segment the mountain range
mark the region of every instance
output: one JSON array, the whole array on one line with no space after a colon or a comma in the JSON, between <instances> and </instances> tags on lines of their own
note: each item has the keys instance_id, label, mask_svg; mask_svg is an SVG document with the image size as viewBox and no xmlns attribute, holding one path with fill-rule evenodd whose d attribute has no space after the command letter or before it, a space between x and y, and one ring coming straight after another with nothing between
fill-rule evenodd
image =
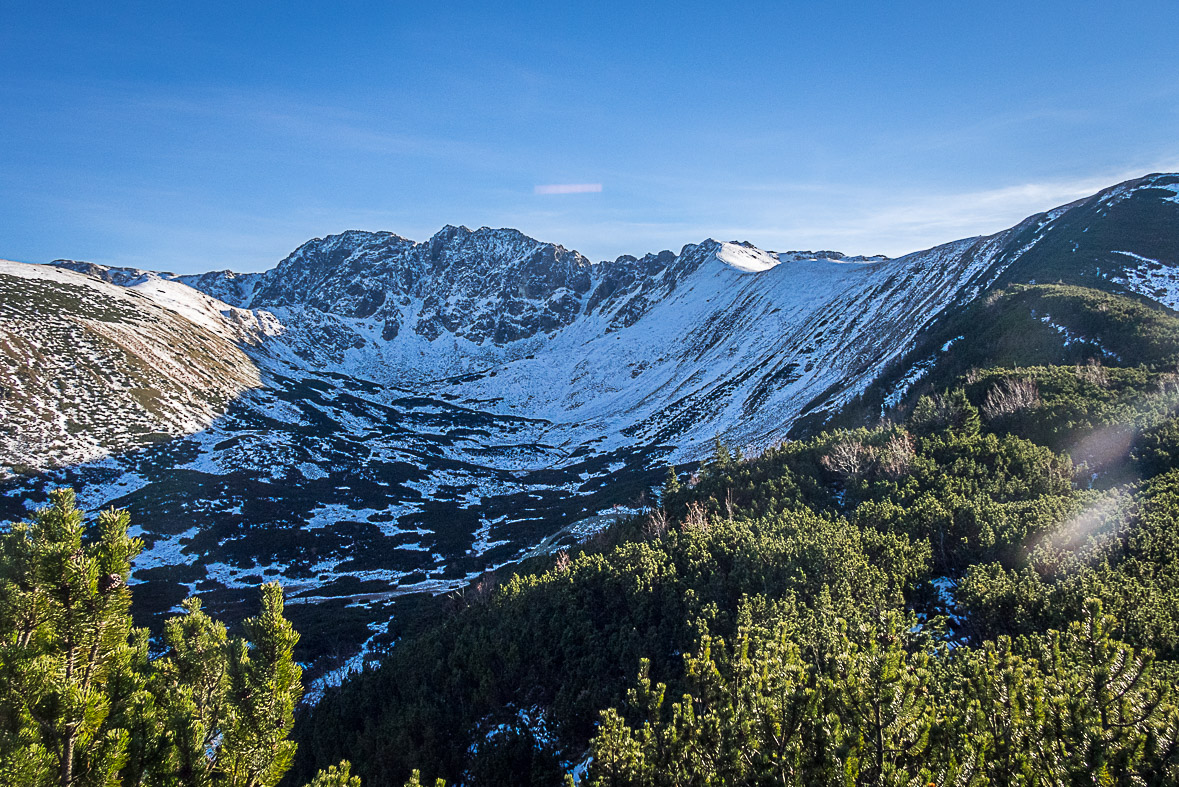
<instances>
[{"instance_id":1,"label":"mountain range","mask_svg":"<svg viewBox=\"0 0 1179 787\"><path fill-rule=\"evenodd\" d=\"M1018 334L1058 360L1103 358L1103 338L1049 298L1010 300L1022 287L1060 283L1116 292L1179 309L1179 175L1160 174L1122 183L989 236L959 240L894 259L817 251L766 251L745 242L704 241L671 251L593 263L577 252L506 229L447 227L421 243L391 233L351 231L307 242L268 272L180 275L64 260L45 265L0 262L0 519L19 519L55 485L73 485L84 508L126 507L147 547L136 566L137 604L150 620L195 592L226 618L258 581L282 579L294 619L314 656L363 656L397 638L396 608L415 593L458 590L491 569L586 539L609 521L639 506L670 464L692 464L708 455L716 438L750 453L820 427L900 409L967 361L988 333L973 316L978 305L1007 298L1022 315Z\"/></svg>"}]
</instances>

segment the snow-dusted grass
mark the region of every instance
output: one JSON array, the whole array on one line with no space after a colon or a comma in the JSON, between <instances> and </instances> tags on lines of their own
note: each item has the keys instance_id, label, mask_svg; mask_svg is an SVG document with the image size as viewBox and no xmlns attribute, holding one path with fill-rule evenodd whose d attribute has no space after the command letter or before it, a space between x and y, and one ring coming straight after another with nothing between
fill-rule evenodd
<instances>
[{"instance_id":1,"label":"snow-dusted grass","mask_svg":"<svg viewBox=\"0 0 1179 787\"><path fill-rule=\"evenodd\" d=\"M0 412L7 428L0 435L0 465L24 465L40 468L72 464L203 429L239 394L261 383L256 366L236 345L136 292L89 276L51 266L0 262ZM202 294L190 291L195 300L208 299Z\"/></svg>"}]
</instances>

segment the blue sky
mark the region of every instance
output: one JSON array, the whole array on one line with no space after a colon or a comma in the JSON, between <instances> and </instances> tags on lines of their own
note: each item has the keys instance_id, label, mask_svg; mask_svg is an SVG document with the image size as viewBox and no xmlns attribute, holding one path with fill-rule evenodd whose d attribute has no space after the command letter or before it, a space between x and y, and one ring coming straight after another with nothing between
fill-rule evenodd
<instances>
[{"instance_id":1,"label":"blue sky","mask_svg":"<svg viewBox=\"0 0 1179 787\"><path fill-rule=\"evenodd\" d=\"M1023 217L1130 177L1179 166L1179 4L1171 2L867 3L502 3L240 2L60 3L5 0L0 15L0 258L39 262L65 257L178 271L266 269L307 239L352 228L390 230L421 241L446 224L509 226L581 251L594 260L682 246L706 238L745 239L771 249L822 248L893 255L1007 227ZM601 184L601 191L537 193L559 184Z\"/></svg>"}]
</instances>

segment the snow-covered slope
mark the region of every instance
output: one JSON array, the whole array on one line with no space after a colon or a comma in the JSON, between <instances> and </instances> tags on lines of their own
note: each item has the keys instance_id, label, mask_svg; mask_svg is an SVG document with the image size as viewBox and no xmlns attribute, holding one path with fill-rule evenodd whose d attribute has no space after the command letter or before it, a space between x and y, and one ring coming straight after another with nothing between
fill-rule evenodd
<instances>
[{"instance_id":1,"label":"snow-covered slope","mask_svg":"<svg viewBox=\"0 0 1179 787\"><path fill-rule=\"evenodd\" d=\"M220 304L190 288L157 281L160 293L118 286L57 267L0 261L0 474L80 462L203 429L244 391L261 383L256 367L236 343L256 342L262 334L257 315Z\"/></svg>"},{"instance_id":2,"label":"snow-covered slope","mask_svg":"<svg viewBox=\"0 0 1179 787\"><path fill-rule=\"evenodd\" d=\"M239 277L229 272L196 276L177 276L171 273L103 266L72 260L57 260L52 263L53 268L73 271L138 293L167 310L174 312L200 327L238 345L256 347L266 339L281 334L282 327L272 314L263 310L251 310L233 307L187 282L197 283L214 276L218 284L237 281ZM240 293L230 288L225 288L230 297L239 297Z\"/></svg>"},{"instance_id":3,"label":"snow-covered slope","mask_svg":"<svg viewBox=\"0 0 1179 787\"><path fill-rule=\"evenodd\" d=\"M272 355L304 369L327 369L464 403L492 412L544 420L543 440L570 452L591 439L610 449L636 442L673 446L672 459L696 459L717 433L739 445L757 447L782 438L803 414L822 417L865 389L883 365L900 356L920 329L949 307L967 302L988 286L1053 276L1138 292L1172 306L1178 302L1171 285L1179 278L1177 175L1152 175L1036 216L994 236L962 240L896 259L850 257L834 252L772 252L744 243L705 242L670 251L592 264L576 252L504 229L448 227L420 244L394 234L353 231L308 242L264 275L206 274L185 280L242 307L272 311L284 325L283 334L267 344Z\"/></svg>"}]
</instances>

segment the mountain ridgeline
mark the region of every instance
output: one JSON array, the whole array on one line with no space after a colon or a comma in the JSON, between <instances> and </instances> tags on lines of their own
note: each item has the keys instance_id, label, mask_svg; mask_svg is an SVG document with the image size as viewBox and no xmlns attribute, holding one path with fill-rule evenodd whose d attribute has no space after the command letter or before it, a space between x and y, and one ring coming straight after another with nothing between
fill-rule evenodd
<instances>
[{"instance_id":1,"label":"mountain ridgeline","mask_svg":"<svg viewBox=\"0 0 1179 787\"><path fill-rule=\"evenodd\" d=\"M646 311L716 254L722 245L712 240L684 247L678 255L668 251L594 264L576 251L534 240L515 230L447 226L426 242L416 243L391 233L351 231L304 244L272 270L261 274L209 274L181 279L234 305L253 308L306 307L348 318L371 319L384 325L383 338L391 341L404 326L431 342L446 333L479 345L492 344L502 346L567 327L580 317L610 315L609 326L616 330L634 324ZM804 258L846 260L840 253L793 253Z\"/></svg>"},{"instance_id":2,"label":"mountain ridgeline","mask_svg":"<svg viewBox=\"0 0 1179 787\"><path fill-rule=\"evenodd\" d=\"M508 229L447 227L425 242L357 230L308 242L266 273L173 274L60 260L52 266L0 263L0 519L19 521L57 486L73 487L83 508L124 507L143 546L132 570L137 623L159 629L190 595L232 626L261 582L281 582L316 708L299 719L294 780L348 757L370 784L401 784L414 769L468 784L559 783L566 771L602 784L692 783L699 773L724 783L828 783L840 772L854 784L1015 783L1017 773L1076 779L1105 746L1111 779L1172 779L1175 748L1166 680L1175 675L1174 493L1179 309L1179 175L1151 175L1032 217L997 235L965 239L894 259L815 252L766 252L747 243L707 241L681 249L599 263ZM1118 675L1122 718L1037 711L1010 721L1019 741L977 725L1004 714L983 675L1019 674L1019 690L1063 704L1069 684L1095 686L1111 668L1096 652L1134 668ZM857 715L867 692L900 713L883 727ZM794 738L769 741L787 713ZM1059 735L1071 723L1089 749ZM385 662L333 689L349 671ZM1008 771L987 770L1001 752Z\"/></svg>"},{"instance_id":3,"label":"mountain ridgeline","mask_svg":"<svg viewBox=\"0 0 1179 787\"><path fill-rule=\"evenodd\" d=\"M717 433L743 445L766 445L783 436L804 416L823 420L879 378L882 364L898 365L917 333L973 301L985 290L1017 283L1068 282L1173 301L1175 176L1157 175L1113 187L1090 198L1038 215L994 236L961 240L891 261L882 257L848 257L835 252L764 252L746 244L706 242L671 251L592 264L577 252L531 239L517 231L447 227L426 242L414 242L391 233L349 232L307 242L269 272L255 274L219 273L171 277L236 307L277 314L285 333L271 344L298 356L306 367L344 371L379 383L407 386L474 402L499 402L519 414L547 419L562 446L583 442L591 424L608 442L619 436L675 446L677 460L698 457ZM115 282L127 278L125 271L83 268Z\"/></svg>"}]
</instances>

